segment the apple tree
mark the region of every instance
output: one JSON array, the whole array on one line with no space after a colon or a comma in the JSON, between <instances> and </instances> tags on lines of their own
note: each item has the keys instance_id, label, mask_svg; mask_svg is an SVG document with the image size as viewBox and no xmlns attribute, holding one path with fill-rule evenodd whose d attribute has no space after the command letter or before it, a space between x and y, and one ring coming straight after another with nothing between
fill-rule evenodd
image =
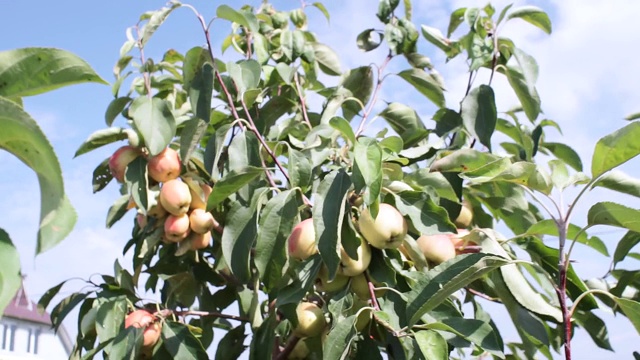
<instances>
[{"instance_id":1,"label":"apple tree","mask_svg":"<svg viewBox=\"0 0 640 360\"><path fill-rule=\"evenodd\" d=\"M113 96L106 109L106 128L96 131L78 148L77 156L115 142L111 155L94 170L93 191L116 185L122 194L108 211L107 228L134 211L131 236L123 251L132 255L132 264L115 264L114 273L87 280L87 285L52 307L52 321L57 327L72 309L79 308L78 335L72 357L205 359L216 335L215 359L261 359L342 358L445 359L471 356L515 359L550 358L562 351L569 360L572 333L582 327L592 338L595 346L611 350L604 321L593 312L603 307L625 316L640 331L639 272L615 267L640 240L639 211L611 201L592 205L584 228L574 223L572 215L583 194L597 186L638 197L640 181L610 170L640 154L640 124L633 121L595 144L591 171L585 171L577 153L565 144L546 141L546 132L560 130L558 122L542 117L541 98L536 89L537 61L502 32L507 22L524 21L550 35L552 26L546 12L533 6L464 8L453 11L447 31L412 22L411 0L379 0L377 7L378 28L364 29L354 42L362 51L362 66L344 70L339 55L310 31L307 13L317 11L329 19L330 15L321 3L303 3L300 8L281 10L266 1L257 6L218 6L211 22L190 5L173 2L158 10L142 14L139 23L129 28L114 69ZM157 29L175 11L190 11L202 28L202 35L184 55L171 48L155 60L143 51ZM445 101L446 82L418 45L430 52L442 51L448 59L467 58L468 91L455 107ZM570 264L575 243L595 249L611 260L611 269L605 278L585 282ZM505 343L491 313L482 307L488 301L501 304L516 325L520 341ZM385 102L382 91L392 75L414 92L413 103ZM505 78L521 105L513 109L497 109L493 79ZM628 229L610 257L608 245L588 231L599 224ZM230 31L220 50L212 48L210 24L227 21ZM567 207L553 200L568 187L580 190ZM47 308L63 283L44 294L39 304ZM542 241L544 236L558 239L552 247ZM388 71L390 62L404 70ZM425 101L434 112L424 114Z\"/></svg>"}]
</instances>

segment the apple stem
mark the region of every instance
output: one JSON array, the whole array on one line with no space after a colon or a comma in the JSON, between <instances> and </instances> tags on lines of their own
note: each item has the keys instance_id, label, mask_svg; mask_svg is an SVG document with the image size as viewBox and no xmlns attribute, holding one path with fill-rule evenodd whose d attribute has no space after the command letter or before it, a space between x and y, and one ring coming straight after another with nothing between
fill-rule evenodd
<instances>
[{"instance_id":1,"label":"apple stem","mask_svg":"<svg viewBox=\"0 0 640 360\"><path fill-rule=\"evenodd\" d=\"M375 287L371 281L371 280L369 276L365 271L364 275L366 279L368 285L370 296L372 303L373 306L376 311L380 311L379 305L377 301L377 299L375 295Z\"/></svg>"}]
</instances>

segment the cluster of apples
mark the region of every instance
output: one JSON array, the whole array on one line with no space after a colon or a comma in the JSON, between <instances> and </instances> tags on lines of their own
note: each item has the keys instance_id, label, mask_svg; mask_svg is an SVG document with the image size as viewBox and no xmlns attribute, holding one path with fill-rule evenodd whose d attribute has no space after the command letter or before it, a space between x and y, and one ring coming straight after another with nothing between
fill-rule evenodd
<instances>
[{"instance_id":1,"label":"cluster of apples","mask_svg":"<svg viewBox=\"0 0 640 360\"><path fill-rule=\"evenodd\" d=\"M218 224L212 214L206 211L206 200L213 189L206 183L198 183L194 180L186 177L180 178L182 171L182 167L178 151L168 147L156 155L148 158L147 167L148 176L153 184L151 189L159 189L155 202L146 213L138 208L137 223L143 229L147 224L150 216L156 219L156 224L163 224L164 233L163 240L169 243L178 243L186 241L190 249L194 250L203 249L210 245L211 237L211 230ZM145 154L138 148L130 145L119 148L110 158L108 164L113 177L119 182L123 182L127 166L136 158ZM133 201L130 206L136 206Z\"/></svg>"}]
</instances>

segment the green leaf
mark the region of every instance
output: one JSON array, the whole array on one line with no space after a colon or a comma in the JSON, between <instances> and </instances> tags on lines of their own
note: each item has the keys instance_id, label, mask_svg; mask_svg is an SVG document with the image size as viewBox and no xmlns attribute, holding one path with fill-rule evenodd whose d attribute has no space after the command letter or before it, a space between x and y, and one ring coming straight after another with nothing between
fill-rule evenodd
<instances>
[{"instance_id":1,"label":"green leaf","mask_svg":"<svg viewBox=\"0 0 640 360\"><path fill-rule=\"evenodd\" d=\"M535 89L535 85L537 81L538 75L538 66L536 60L531 56L518 48L513 48L513 54L520 67L520 71L523 75L527 85L531 89Z\"/></svg>"},{"instance_id":2,"label":"green leaf","mask_svg":"<svg viewBox=\"0 0 640 360\"><path fill-rule=\"evenodd\" d=\"M130 97L118 97L110 102L105 113L105 122L107 126L112 126L112 125L116 118L125 108L132 100Z\"/></svg>"},{"instance_id":3,"label":"green leaf","mask_svg":"<svg viewBox=\"0 0 640 360\"><path fill-rule=\"evenodd\" d=\"M622 193L638 197L640 197L640 180L639 180L628 175L621 171L614 170L610 172L605 174L598 179L593 185L593 187L602 187Z\"/></svg>"},{"instance_id":4,"label":"green leaf","mask_svg":"<svg viewBox=\"0 0 640 360\"><path fill-rule=\"evenodd\" d=\"M507 19L508 20L516 18L519 18L539 28L548 34L551 34L552 30L551 22L547 14L542 10L536 7L532 6L523 6L514 9L508 14Z\"/></svg>"},{"instance_id":5,"label":"green leaf","mask_svg":"<svg viewBox=\"0 0 640 360\"><path fill-rule=\"evenodd\" d=\"M353 180L357 192L364 191L363 198L366 205L368 206L379 200L379 196L382 186L382 150L375 140L368 138L361 138L355 143L354 152L354 159Z\"/></svg>"},{"instance_id":6,"label":"green leaf","mask_svg":"<svg viewBox=\"0 0 640 360\"><path fill-rule=\"evenodd\" d=\"M88 294L84 293L74 293L64 298L60 303L55 306L51 312L51 319L52 323L56 329L61 325L65 317L79 304L86 298Z\"/></svg>"},{"instance_id":7,"label":"green leaf","mask_svg":"<svg viewBox=\"0 0 640 360\"><path fill-rule=\"evenodd\" d=\"M59 292L62 287L67 281L66 279L57 285L49 289L43 294L39 300L37 305L38 311L42 313L45 312L51 301ZM11 268L15 268L15 264L11 264L7 267ZM4 281L10 277L6 276L2 276L3 281ZM0 235L6 234L1 228L0 230ZM6 253L11 250L3 250L0 254ZM19 272L19 263L18 265L18 274ZM9 260L7 263L11 263ZM15 295L15 291L13 294ZM1 309L4 310L4 308Z\"/></svg>"},{"instance_id":8,"label":"green leaf","mask_svg":"<svg viewBox=\"0 0 640 360\"><path fill-rule=\"evenodd\" d=\"M640 335L640 302L622 298L616 298L615 300L617 304L625 315L631 322L635 328Z\"/></svg>"},{"instance_id":9,"label":"green leaf","mask_svg":"<svg viewBox=\"0 0 640 360\"><path fill-rule=\"evenodd\" d=\"M70 233L75 224L77 216L74 210L65 194L60 165L52 147L46 137L37 124L22 108L6 98L0 97L0 149L4 149L15 156L37 173L40 188L41 198L40 225L38 233L38 241L35 254L39 254L55 246Z\"/></svg>"},{"instance_id":10,"label":"green leaf","mask_svg":"<svg viewBox=\"0 0 640 360\"><path fill-rule=\"evenodd\" d=\"M442 136L455 129L462 125L463 121L462 118L458 112L450 109L444 108L440 108L433 117L433 120L436 121L436 125L435 132L438 136Z\"/></svg>"},{"instance_id":11,"label":"green leaf","mask_svg":"<svg viewBox=\"0 0 640 360\"><path fill-rule=\"evenodd\" d=\"M111 207L109 208L106 219L106 228L110 228L126 214L128 210L128 204L130 199L130 195L126 194L117 199Z\"/></svg>"},{"instance_id":12,"label":"green leaf","mask_svg":"<svg viewBox=\"0 0 640 360\"><path fill-rule=\"evenodd\" d=\"M449 25L447 31L447 37L451 37L453 33L459 26L464 20L465 14L467 10L467 8L458 8L451 13L450 18Z\"/></svg>"},{"instance_id":13,"label":"green leaf","mask_svg":"<svg viewBox=\"0 0 640 360\"><path fill-rule=\"evenodd\" d=\"M129 113L133 120L135 126L142 136L151 156L155 156L166 148L176 134L176 122L168 101L156 97L150 98L142 96L135 99L130 106Z\"/></svg>"},{"instance_id":14,"label":"green leaf","mask_svg":"<svg viewBox=\"0 0 640 360\"><path fill-rule=\"evenodd\" d=\"M411 191L403 191L398 194L392 194L395 199L395 205L402 214L408 215L413 225L419 233L428 235L446 232L456 232L455 227L448 219L448 214L446 210L436 204L430 196L423 192Z\"/></svg>"},{"instance_id":15,"label":"green leaf","mask_svg":"<svg viewBox=\"0 0 640 360\"><path fill-rule=\"evenodd\" d=\"M298 215L299 197L299 192L295 190L288 190L278 194L268 201L261 213L260 218L260 230L257 237L255 252L255 263L260 276L268 292L279 283L284 274L283 273L284 266L287 260L286 253L287 240L292 230L295 221Z\"/></svg>"},{"instance_id":16,"label":"green leaf","mask_svg":"<svg viewBox=\"0 0 640 360\"><path fill-rule=\"evenodd\" d=\"M531 286L518 266L514 264L509 264L499 268L504 282L511 294L521 306L534 313L551 317L561 324L562 320L562 314L559 308L553 306L537 291ZM474 230L473 232L465 238L481 246L484 253L510 258L505 249L501 246L498 240L506 240L497 233L489 229Z\"/></svg>"},{"instance_id":17,"label":"green leaf","mask_svg":"<svg viewBox=\"0 0 640 360\"><path fill-rule=\"evenodd\" d=\"M329 280L335 277L340 261L341 230L343 225L346 198L348 191L352 185L349 175L343 170L330 172L319 184L315 197L314 206L312 210L315 233L319 251L323 261L327 266L328 270Z\"/></svg>"},{"instance_id":18,"label":"green leaf","mask_svg":"<svg viewBox=\"0 0 640 360\"><path fill-rule=\"evenodd\" d=\"M559 159L563 161L577 171L583 171L583 166L580 157L575 150L565 144L561 143L555 143L545 142L539 145L547 149L555 155Z\"/></svg>"},{"instance_id":19,"label":"green leaf","mask_svg":"<svg viewBox=\"0 0 640 360\"><path fill-rule=\"evenodd\" d=\"M629 254L631 249L637 245L640 241L640 233L631 231L628 231L622 238L618 243L613 257L614 266L618 263L625 259L625 257Z\"/></svg>"},{"instance_id":20,"label":"green leaf","mask_svg":"<svg viewBox=\"0 0 640 360\"><path fill-rule=\"evenodd\" d=\"M69 85L91 82L103 84L109 84L93 70L89 64L74 54L64 50L51 48L22 48L0 52L0 96L15 98L36 95L60 88Z\"/></svg>"},{"instance_id":21,"label":"green leaf","mask_svg":"<svg viewBox=\"0 0 640 360\"><path fill-rule=\"evenodd\" d=\"M250 30L255 33L259 33L259 27L257 19L251 12L247 11L237 11L225 4L219 6L216 10L216 16L239 24Z\"/></svg>"},{"instance_id":22,"label":"green leaf","mask_svg":"<svg viewBox=\"0 0 640 360\"><path fill-rule=\"evenodd\" d=\"M183 6L177 2L172 2L169 6L161 8L160 10L154 11L148 17L148 22L142 26L142 34L140 38L140 41L143 47L159 27L166 19L173 10L177 8Z\"/></svg>"},{"instance_id":23,"label":"green leaf","mask_svg":"<svg viewBox=\"0 0 640 360\"><path fill-rule=\"evenodd\" d=\"M341 132L342 136L349 141L351 145L356 144L356 138L353 129L348 121L342 117L334 116L329 120L329 124L335 129Z\"/></svg>"},{"instance_id":24,"label":"green leaf","mask_svg":"<svg viewBox=\"0 0 640 360\"><path fill-rule=\"evenodd\" d=\"M367 29L361 32L357 37L356 41L358 48L366 52L373 50L379 47L381 43L382 37L380 33L376 29L370 28L372 29Z\"/></svg>"},{"instance_id":25,"label":"green leaf","mask_svg":"<svg viewBox=\"0 0 640 360\"><path fill-rule=\"evenodd\" d=\"M401 103L393 102L388 105L379 115L386 120L394 131L402 138L405 148L411 147L427 137L428 137L429 133L416 111L410 107Z\"/></svg>"},{"instance_id":26,"label":"green leaf","mask_svg":"<svg viewBox=\"0 0 640 360\"><path fill-rule=\"evenodd\" d=\"M14 297L22 284L22 280L20 268L20 259L19 254L9 236L4 230L0 228L0 262L2 265L0 268L0 313L4 313L4 310ZM56 294L64 283L64 282L57 286ZM52 299L48 298L47 304ZM48 292L43 297L47 296ZM51 297L55 296L54 293Z\"/></svg>"},{"instance_id":27,"label":"green leaf","mask_svg":"<svg viewBox=\"0 0 640 360\"><path fill-rule=\"evenodd\" d=\"M261 65L255 60L251 59L249 60L242 60L236 63L232 62L227 63L227 67L229 74L235 83L238 89L238 93L241 95L248 90L257 88L260 81L261 71Z\"/></svg>"},{"instance_id":28,"label":"green leaf","mask_svg":"<svg viewBox=\"0 0 640 360\"><path fill-rule=\"evenodd\" d=\"M207 210L211 210L224 201L227 197L236 192L256 178L256 177L265 171L261 168L249 166L239 169L233 170L228 173L215 184L207 202Z\"/></svg>"},{"instance_id":29,"label":"green leaf","mask_svg":"<svg viewBox=\"0 0 640 360\"><path fill-rule=\"evenodd\" d=\"M636 112L626 116L624 119L630 121L638 119L640 119L640 112Z\"/></svg>"},{"instance_id":30,"label":"green leaf","mask_svg":"<svg viewBox=\"0 0 640 360\"><path fill-rule=\"evenodd\" d=\"M506 75L509 82L520 102L525 113L530 121L534 122L537 118L541 111L541 103L540 98L535 87L531 87L527 82L527 78L523 74L520 69L508 65L506 68Z\"/></svg>"},{"instance_id":31,"label":"green leaf","mask_svg":"<svg viewBox=\"0 0 640 360\"><path fill-rule=\"evenodd\" d=\"M316 254L301 263L301 265L296 269L294 278L292 282L284 288L278 292L278 296L276 302L276 307L280 308L282 306L288 304L297 304L304 298L312 287L318 276L319 270L323 264L320 255Z\"/></svg>"},{"instance_id":32,"label":"green leaf","mask_svg":"<svg viewBox=\"0 0 640 360\"><path fill-rule=\"evenodd\" d=\"M127 184L128 192L133 199L138 209L142 210L145 215L150 206L150 197L148 189L149 186L147 172L147 160L143 157L140 156L135 159L127 166L125 174L125 183Z\"/></svg>"},{"instance_id":33,"label":"green leaf","mask_svg":"<svg viewBox=\"0 0 640 360\"><path fill-rule=\"evenodd\" d=\"M408 296L407 309L408 321L410 325L415 324L424 314L433 309L444 301L448 296L489 272L499 267L509 263L507 259L497 256L479 253L467 254L460 255L439 265L425 273L420 273L416 274L416 284L412 286L413 290L409 292Z\"/></svg>"},{"instance_id":34,"label":"green leaf","mask_svg":"<svg viewBox=\"0 0 640 360\"><path fill-rule=\"evenodd\" d=\"M74 156L75 157L86 153L103 146L117 141L124 140L128 138L127 134L123 128L115 127L110 127L110 128L99 130L91 134L88 139L83 142L76 152Z\"/></svg>"},{"instance_id":35,"label":"green leaf","mask_svg":"<svg viewBox=\"0 0 640 360\"><path fill-rule=\"evenodd\" d=\"M351 342L356 334L356 330L354 325L356 320L356 315L351 315L339 321L331 330L324 344L323 351L323 360L331 360L342 359L343 357L349 350Z\"/></svg>"},{"instance_id":36,"label":"green leaf","mask_svg":"<svg viewBox=\"0 0 640 360\"><path fill-rule=\"evenodd\" d=\"M456 150L433 162L430 169L431 171L446 172L466 172L478 169L488 164L501 159L501 157L469 148Z\"/></svg>"},{"instance_id":37,"label":"green leaf","mask_svg":"<svg viewBox=\"0 0 640 360\"><path fill-rule=\"evenodd\" d=\"M227 332L223 338L221 339L216 352L215 360L235 360L239 358L246 348L247 347L243 344L246 337L244 330L245 326L243 324Z\"/></svg>"},{"instance_id":38,"label":"green leaf","mask_svg":"<svg viewBox=\"0 0 640 360\"><path fill-rule=\"evenodd\" d=\"M109 355L110 358L127 360L125 359L133 360L138 359L143 342L143 329L138 328L131 326L118 332L112 343L111 343Z\"/></svg>"},{"instance_id":39,"label":"green leaf","mask_svg":"<svg viewBox=\"0 0 640 360\"><path fill-rule=\"evenodd\" d=\"M624 228L637 232L640 232L640 211L623 205L611 202L600 202L595 204L589 209L587 217L588 223L589 226L600 225L607 225Z\"/></svg>"},{"instance_id":40,"label":"green leaf","mask_svg":"<svg viewBox=\"0 0 640 360\"><path fill-rule=\"evenodd\" d=\"M426 327L430 329L451 332L471 342L497 357L504 359L504 355L501 341L498 334L494 330L490 323L474 319L459 318L451 317L442 320L438 322L428 324Z\"/></svg>"},{"instance_id":41,"label":"green leaf","mask_svg":"<svg viewBox=\"0 0 640 360\"><path fill-rule=\"evenodd\" d=\"M424 25L421 26L423 36L431 43L441 49L442 51L447 52L451 50L450 41L444 37L441 31L435 28Z\"/></svg>"},{"instance_id":42,"label":"green leaf","mask_svg":"<svg viewBox=\"0 0 640 360\"><path fill-rule=\"evenodd\" d=\"M208 127L208 122L196 116L195 118L185 121L184 126L180 135L180 158L183 165L187 166L192 155L197 148L199 148L201 139L205 134Z\"/></svg>"},{"instance_id":43,"label":"green leaf","mask_svg":"<svg viewBox=\"0 0 640 360\"><path fill-rule=\"evenodd\" d=\"M292 187L300 187L303 192L312 184L313 173L312 172L312 165L308 157L300 151L291 148L289 151L289 155L288 170Z\"/></svg>"},{"instance_id":44,"label":"green leaf","mask_svg":"<svg viewBox=\"0 0 640 360\"><path fill-rule=\"evenodd\" d=\"M578 325L584 328L597 346L601 348L613 351L613 349L609 341L609 337L606 323L592 312L579 311L575 311L572 318L575 320Z\"/></svg>"},{"instance_id":45,"label":"green leaf","mask_svg":"<svg viewBox=\"0 0 640 360\"><path fill-rule=\"evenodd\" d=\"M330 48L326 45L319 43L312 43L314 51L315 57L320 68L325 74L335 76L340 76L342 73L339 58L337 54Z\"/></svg>"},{"instance_id":46,"label":"green leaf","mask_svg":"<svg viewBox=\"0 0 640 360\"><path fill-rule=\"evenodd\" d=\"M172 357L174 359L209 359L208 355L200 342L189 329L187 326L181 323L172 321L167 321L163 323L161 336L163 341L162 345Z\"/></svg>"},{"instance_id":47,"label":"green leaf","mask_svg":"<svg viewBox=\"0 0 640 360\"><path fill-rule=\"evenodd\" d=\"M363 104L367 104L373 91L374 84L373 79L373 72L371 66L362 66L350 70L344 73L341 78L340 85L351 92L352 96ZM343 103L343 117L350 121L354 116L362 111L362 105L354 101L347 101Z\"/></svg>"},{"instance_id":48,"label":"green leaf","mask_svg":"<svg viewBox=\"0 0 640 360\"><path fill-rule=\"evenodd\" d=\"M399 76L412 85L422 94L439 107L445 107L444 87L434 76L421 69L412 68L398 73Z\"/></svg>"},{"instance_id":49,"label":"green leaf","mask_svg":"<svg viewBox=\"0 0 640 360\"><path fill-rule=\"evenodd\" d=\"M461 114L464 126L470 134L478 139L480 143L484 145L491 151L491 136L495 130L497 119L497 113L493 89L489 86L485 85L481 86L472 90L463 100L461 106Z\"/></svg>"},{"instance_id":50,"label":"green leaf","mask_svg":"<svg viewBox=\"0 0 640 360\"><path fill-rule=\"evenodd\" d=\"M264 321L255 332L250 345L249 359L254 360L271 360L272 358L275 337L277 335L275 331L278 324L278 320L275 313L273 312L268 314Z\"/></svg>"},{"instance_id":51,"label":"green leaf","mask_svg":"<svg viewBox=\"0 0 640 360\"><path fill-rule=\"evenodd\" d=\"M605 136L598 141L595 147L592 162L592 175L594 178L624 163L640 154L640 144L637 140L640 136L640 122L633 122L610 134Z\"/></svg>"},{"instance_id":52,"label":"green leaf","mask_svg":"<svg viewBox=\"0 0 640 360\"><path fill-rule=\"evenodd\" d=\"M315 2L311 4L311 5L319 9L323 14L329 23L330 19L330 15L328 11L324 5L322 3L318 2Z\"/></svg>"},{"instance_id":53,"label":"green leaf","mask_svg":"<svg viewBox=\"0 0 640 360\"><path fill-rule=\"evenodd\" d=\"M570 224L566 235L568 240L575 240L578 242L591 247L595 250L608 257L609 255L606 245L597 237L588 237L587 233L580 230L582 230L578 225ZM544 235L559 236L557 225L552 219L544 219L533 225L526 232L527 235Z\"/></svg>"},{"instance_id":54,"label":"green leaf","mask_svg":"<svg viewBox=\"0 0 640 360\"><path fill-rule=\"evenodd\" d=\"M433 330L422 330L415 333L415 339L425 359L434 360L445 360L449 359L449 354L447 342L441 334Z\"/></svg>"},{"instance_id":55,"label":"green leaf","mask_svg":"<svg viewBox=\"0 0 640 360\"><path fill-rule=\"evenodd\" d=\"M125 317L127 313L128 307L126 296L123 295L106 298L97 298L97 309L95 322L98 339L102 342L115 338L121 330L123 326Z\"/></svg>"},{"instance_id":56,"label":"green leaf","mask_svg":"<svg viewBox=\"0 0 640 360\"><path fill-rule=\"evenodd\" d=\"M501 180L526 186L533 190L537 190L548 195L551 192L552 188L551 180L546 172L535 164L523 161L522 161L511 164L509 168L493 179L496 181Z\"/></svg>"}]
</instances>

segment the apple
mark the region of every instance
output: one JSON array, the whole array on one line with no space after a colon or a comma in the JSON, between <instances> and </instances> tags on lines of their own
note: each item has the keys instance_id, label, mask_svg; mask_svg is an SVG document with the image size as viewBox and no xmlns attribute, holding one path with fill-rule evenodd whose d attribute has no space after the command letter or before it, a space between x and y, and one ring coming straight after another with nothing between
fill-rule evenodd
<instances>
[{"instance_id":1,"label":"apple","mask_svg":"<svg viewBox=\"0 0 640 360\"><path fill-rule=\"evenodd\" d=\"M318 251L315 236L315 231L312 217L299 223L293 228L292 232L287 241L289 256L300 260L304 260L319 252Z\"/></svg>"},{"instance_id":2,"label":"apple","mask_svg":"<svg viewBox=\"0 0 640 360\"><path fill-rule=\"evenodd\" d=\"M454 222L457 228L466 228L470 226L473 219L473 214L472 207L469 202L463 200L462 205L460 212L458 216Z\"/></svg>"},{"instance_id":3,"label":"apple","mask_svg":"<svg viewBox=\"0 0 640 360\"><path fill-rule=\"evenodd\" d=\"M423 253L426 259L436 264L439 264L456 256L455 248L450 239L448 234L437 234L433 235L421 235L416 241L417 245Z\"/></svg>"},{"instance_id":4,"label":"apple","mask_svg":"<svg viewBox=\"0 0 640 360\"><path fill-rule=\"evenodd\" d=\"M371 261L371 249L369 244L361 236L360 239L361 243L356 252L358 256L357 260L351 258L341 246L341 258L338 273L343 275L350 276L356 276L362 274L368 267Z\"/></svg>"},{"instance_id":5,"label":"apple","mask_svg":"<svg viewBox=\"0 0 640 360\"><path fill-rule=\"evenodd\" d=\"M190 207L192 209L206 209L206 204L209 196L212 192L212 187L205 183L199 185L201 192L194 189L190 187L191 194L192 200Z\"/></svg>"},{"instance_id":6,"label":"apple","mask_svg":"<svg viewBox=\"0 0 640 360\"><path fill-rule=\"evenodd\" d=\"M161 188L159 197L162 207L171 214L177 216L185 214L188 212L191 201L191 194L188 185L178 179L173 179L164 183Z\"/></svg>"},{"instance_id":7,"label":"apple","mask_svg":"<svg viewBox=\"0 0 640 360\"><path fill-rule=\"evenodd\" d=\"M212 230L216 223L216 221L211 213L207 212L202 209L195 209L191 211L189 216L190 226L195 233L202 234L208 233Z\"/></svg>"},{"instance_id":8,"label":"apple","mask_svg":"<svg viewBox=\"0 0 640 360\"><path fill-rule=\"evenodd\" d=\"M287 359L292 360L302 360L307 359L310 353L310 350L307 345L304 339L299 339L287 358Z\"/></svg>"},{"instance_id":9,"label":"apple","mask_svg":"<svg viewBox=\"0 0 640 360\"><path fill-rule=\"evenodd\" d=\"M143 335L143 352L148 352L153 349L153 348L159 339L161 334L161 324L159 323L154 315L147 311L142 309L138 309L127 315L125 319L125 328L128 328L132 326L135 328L144 328Z\"/></svg>"},{"instance_id":10,"label":"apple","mask_svg":"<svg viewBox=\"0 0 640 360\"><path fill-rule=\"evenodd\" d=\"M328 280L328 269L323 265L320 269L318 276L315 283L317 291L324 292L328 293L338 291L344 288L347 284L349 280L349 277L341 274L336 274L335 278L331 281Z\"/></svg>"},{"instance_id":11,"label":"apple","mask_svg":"<svg viewBox=\"0 0 640 360\"><path fill-rule=\"evenodd\" d=\"M196 233L194 232L191 236L191 249L194 250L200 250L205 248L209 246L211 241L212 237L211 233L209 232L202 234Z\"/></svg>"},{"instance_id":12,"label":"apple","mask_svg":"<svg viewBox=\"0 0 640 360\"><path fill-rule=\"evenodd\" d=\"M449 239L454 246L457 254L464 253L465 247L470 246L477 246L477 243L462 239L465 236L469 234L469 231L465 229L457 229L457 234L449 234Z\"/></svg>"},{"instance_id":13,"label":"apple","mask_svg":"<svg viewBox=\"0 0 640 360\"><path fill-rule=\"evenodd\" d=\"M372 310L367 308L359 312L355 322L355 327L358 332L363 332L367 327L370 323L372 318Z\"/></svg>"},{"instance_id":14,"label":"apple","mask_svg":"<svg viewBox=\"0 0 640 360\"><path fill-rule=\"evenodd\" d=\"M353 277L352 276L350 287L351 291L355 294L361 299L366 300L371 298L369 287L367 280L364 273ZM375 293L376 297L383 296L386 290L376 290ZM372 280L374 287L380 286L381 284L376 282Z\"/></svg>"},{"instance_id":15,"label":"apple","mask_svg":"<svg viewBox=\"0 0 640 360\"><path fill-rule=\"evenodd\" d=\"M189 217L186 213L178 216L173 215L169 215L166 219L164 223L164 227L165 237L168 241L173 242L179 242L184 239L188 236L190 230L190 226Z\"/></svg>"},{"instance_id":16,"label":"apple","mask_svg":"<svg viewBox=\"0 0 640 360\"><path fill-rule=\"evenodd\" d=\"M163 151L149 159L147 167L148 167L148 173L151 178L158 182L166 182L170 180L175 179L181 174L181 164L178 152L171 148L167 147Z\"/></svg>"},{"instance_id":17,"label":"apple","mask_svg":"<svg viewBox=\"0 0 640 360\"><path fill-rule=\"evenodd\" d=\"M320 335L326 327L327 323L322 309L313 303L307 302L301 302L296 309L296 314L298 321L298 326L293 331L296 336L301 337L312 337Z\"/></svg>"},{"instance_id":18,"label":"apple","mask_svg":"<svg viewBox=\"0 0 640 360\"><path fill-rule=\"evenodd\" d=\"M124 182L125 172L128 165L141 154L140 150L132 146L123 146L116 150L113 154L109 159L108 164L109 169L114 178L120 183Z\"/></svg>"},{"instance_id":19,"label":"apple","mask_svg":"<svg viewBox=\"0 0 640 360\"><path fill-rule=\"evenodd\" d=\"M408 226L406 221L402 215L397 209L390 205L382 202L379 206L379 211L375 221L372 217L368 208L362 211L358 224L360 231L366 240L373 246L380 249L397 248L401 245L408 230Z\"/></svg>"}]
</instances>

